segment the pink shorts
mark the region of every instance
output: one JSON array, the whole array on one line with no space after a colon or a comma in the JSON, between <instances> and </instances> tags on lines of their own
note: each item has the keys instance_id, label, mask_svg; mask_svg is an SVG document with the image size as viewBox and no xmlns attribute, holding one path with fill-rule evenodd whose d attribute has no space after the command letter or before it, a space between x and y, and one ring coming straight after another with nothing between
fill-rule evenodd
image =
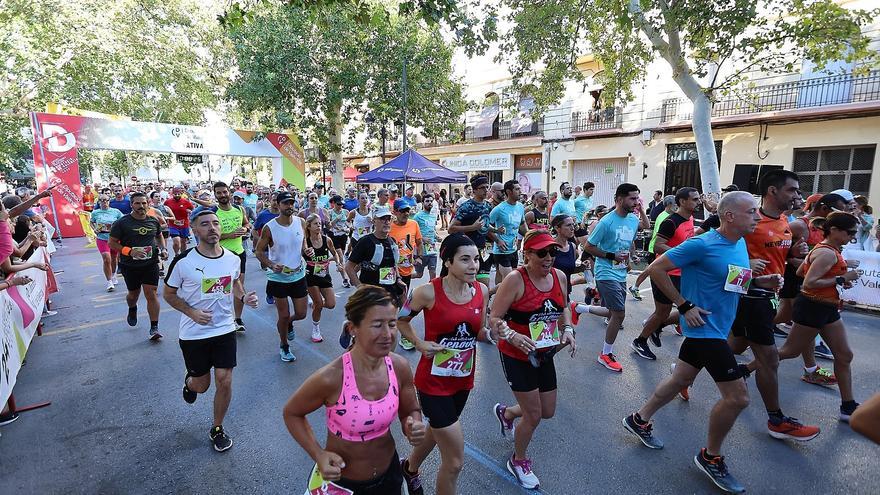
<instances>
[{"instance_id":1,"label":"pink shorts","mask_svg":"<svg viewBox=\"0 0 880 495\"><path fill-rule=\"evenodd\" d=\"M101 254L106 253L110 253L115 256L118 252L114 250L109 247L109 242L106 240L96 239L96 244L98 249Z\"/></svg>"}]
</instances>

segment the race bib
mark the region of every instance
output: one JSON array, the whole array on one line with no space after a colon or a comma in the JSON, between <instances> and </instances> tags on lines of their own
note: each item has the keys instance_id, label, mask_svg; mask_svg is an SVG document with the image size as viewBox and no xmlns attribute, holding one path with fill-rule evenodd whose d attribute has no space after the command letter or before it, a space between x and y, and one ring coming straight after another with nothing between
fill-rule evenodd
<instances>
[{"instance_id":1,"label":"race bib","mask_svg":"<svg viewBox=\"0 0 880 495\"><path fill-rule=\"evenodd\" d=\"M313 272L314 276L319 277L326 277L328 273L328 264L322 263L316 263L313 267Z\"/></svg>"},{"instance_id":2,"label":"race bib","mask_svg":"<svg viewBox=\"0 0 880 495\"><path fill-rule=\"evenodd\" d=\"M212 299L220 299L230 295L232 292L232 286L233 280L231 275L212 278L208 277L203 277L201 283L201 300Z\"/></svg>"},{"instance_id":3,"label":"race bib","mask_svg":"<svg viewBox=\"0 0 880 495\"><path fill-rule=\"evenodd\" d=\"M175 220L174 223L175 226L182 226L184 225L184 221L182 220Z\"/></svg>"},{"instance_id":4,"label":"race bib","mask_svg":"<svg viewBox=\"0 0 880 495\"><path fill-rule=\"evenodd\" d=\"M435 376L450 377L466 377L471 375L473 370L474 356L474 347L467 349L448 349L441 351L434 355L432 363L431 374Z\"/></svg>"},{"instance_id":5,"label":"race bib","mask_svg":"<svg viewBox=\"0 0 880 495\"><path fill-rule=\"evenodd\" d=\"M725 291L743 294L747 294L752 277L752 271L751 269L729 264L728 267L728 273L726 278L726 282L724 286Z\"/></svg>"},{"instance_id":6,"label":"race bib","mask_svg":"<svg viewBox=\"0 0 880 495\"><path fill-rule=\"evenodd\" d=\"M547 322L539 321L530 323L529 324L530 337L534 342L535 340L536 348L542 348L553 347L560 344L560 338L557 326L555 321Z\"/></svg>"},{"instance_id":7,"label":"race bib","mask_svg":"<svg viewBox=\"0 0 880 495\"><path fill-rule=\"evenodd\" d=\"M138 260L144 260L152 258L153 246L143 246L141 247L132 247L130 254L131 258Z\"/></svg>"},{"instance_id":8,"label":"race bib","mask_svg":"<svg viewBox=\"0 0 880 495\"><path fill-rule=\"evenodd\" d=\"M434 247L434 242L426 241L428 242L423 242L423 250L424 254L428 255L435 254Z\"/></svg>"},{"instance_id":9,"label":"race bib","mask_svg":"<svg viewBox=\"0 0 880 495\"><path fill-rule=\"evenodd\" d=\"M359 238L370 233L371 229L368 227L359 227L355 230Z\"/></svg>"},{"instance_id":10,"label":"race bib","mask_svg":"<svg viewBox=\"0 0 880 495\"><path fill-rule=\"evenodd\" d=\"M324 480L319 471L316 463L310 475L306 495L352 495L354 492L335 484L335 483Z\"/></svg>"},{"instance_id":11,"label":"race bib","mask_svg":"<svg viewBox=\"0 0 880 495\"><path fill-rule=\"evenodd\" d=\"M281 272L281 273L285 275L289 275L299 271L301 267L293 268L287 266L283 266Z\"/></svg>"},{"instance_id":12,"label":"race bib","mask_svg":"<svg viewBox=\"0 0 880 495\"><path fill-rule=\"evenodd\" d=\"M98 232L101 233L109 233L111 230L112 224L102 223L98 225Z\"/></svg>"},{"instance_id":13,"label":"race bib","mask_svg":"<svg viewBox=\"0 0 880 495\"><path fill-rule=\"evenodd\" d=\"M379 283L382 285L392 285L396 282L395 277L394 269L390 267L379 267Z\"/></svg>"},{"instance_id":14,"label":"race bib","mask_svg":"<svg viewBox=\"0 0 880 495\"><path fill-rule=\"evenodd\" d=\"M398 262L398 266L401 268L407 268L412 267L412 263L410 259L409 255L401 255L399 258Z\"/></svg>"}]
</instances>

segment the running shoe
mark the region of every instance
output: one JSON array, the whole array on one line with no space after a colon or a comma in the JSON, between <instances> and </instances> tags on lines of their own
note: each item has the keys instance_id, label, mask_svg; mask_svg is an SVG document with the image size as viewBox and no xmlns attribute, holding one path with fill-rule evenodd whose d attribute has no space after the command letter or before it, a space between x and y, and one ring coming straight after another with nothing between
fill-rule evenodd
<instances>
[{"instance_id":1,"label":"running shoe","mask_svg":"<svg viewBox=\"0 0 880 495\"><path fill-rule=\"evenodd\" d=\"M274 297L270 295L267 295L266 298L266 303L269 305L274 305L275 301Z\"/></svg>"},{"instance_id":2,"label":"running shoe","mask_svg":"<svg viewBox=\"0 0 880 495\"><path fill-rule=\"evenodd\" d=\"M643 299L640 293L640 291L637 287L633 285L628 288L629 293L633 296L633 298L639 301L642 301Z\"/></svg>"},{"instance_id":3,"label":"running shoe","mask_svg":"<svg viewBox=\"0 0 880 495\"><path fill-rule=\"evenodd\" d=\"M117 276L114 274L111 280L114 286L118 284L119 282Z\"/></svg>"},{"instance_id":4,"label":"running shoe","mask_svg":"<svg viewBox=\"0 0 880 495\"><path fill-rule=\"evenodd\" d=\"M351 288L351 284L349 280L345 279L342 284L343 288ZM411 492L412 494L412 491Z\"/></svg>"},{"instance_id":5,"label":"running shoe","mask_svg":"<svg viewBox=\"0 0 880 495\"><path fill-rule=\"evenodd\" d=\"M107 293L108 292L112 292L115 291L115 286L112 281L108 281L106 288Z\"/></svg>"},{"instance_id":6,"label":"running shoe","mask_svg":"<svg viewBox=\"0 0 880 495\"><path fill-rule=\"evenodd\" d=\"M287 336L287 340L290 341L294 341L296 336L295 331L293 327L292 321L288 329Z\"/></svg>"},{"instance_id":7,"label":"running shoe","mask_svg":"<svg viewBox=\"0 0 880 495\"><path fill-rule=\"evenodd\" d=\"M777 337L784 338L788 336L788 333L782 329L777 325L773 327L773 333L775 337Z\"/></svg>"},{"instance_id":8,"label":"running shoe","mask_svg":"<svg viewBox=\"0 0 880 495\"><path fill-rule=\"evenodd\" d=\"M653 449L662 449L664 445L662 441L654 437L652 432L653 424L649 421L642 425L637 422L635 416L635 412L623 418L622 423L626 429L638 437L641 442L647 447Z\"/></svg>"},{"instance_id":9,"label":"running shoe","mask_svg":"<svg viewBox=\"0 0 880 495\"><path fill-rule=\"evenodd\" d=\"M221 452L225 451L232 447L232 440L225 432L222 426L214 426L210 432L210 438L212 442L214 450Z\"/></svg>"},{"instance_id":10,"label":"running shoe","mask_svg":"<svg viewBox=\"0 0 880 495\"><path fill-rule=\"evenodd\" d=\"M839 419L844 422L849 423L851 415L853 414L860 404L852 400L850 404L841 404L840 409Z\"/></svg>"},{"instance_id":11,"label":"running shoe","mask_svg":"<svg viewBox=\"0 0 880 495\"><path fill-rule=\"evenodd\" d=\"M678 397L685 401L689 401L689 387L684 387L683 389L679 390L678 394ZM676 366L675 362L671 363L670 364L670 374L674 373L674 370Z\"/></svg>"},{"instance_id":12,"label":"running shoe","mask_svg":"<svg viewBox=\"0 0 880 495\"><path fill-rule=\"evenodd\" d=\"M157 341L162 338L163 338L163 336L156 327L151 327L149 331L149 339L152 341Z\"/></svg>"},{"instance_id":13,"label":"running shoe","mask_svg":"<svg viewBox=\"0 0 880 495\"><path fill-rule=\"evenodd\" d=\"M680 324L676 323L676 324L674 327L674 333L679 336L683 336L683 333Z\"/></svg>"},{"instance_id":14,"label":"running shoe","mask_svg":"<svg viewBox=\"0 0 880 495\"><path fill-rule=\"evenodd\" d=\"M648 360L656 360L656 356L650 349L646 341L639 341L639 339L634 339L631 343L631 348L641 357Z\"/></svg>"},{"instance_id":15,"label":"running shoe","mask_svg":"<svg viewBox=\"0 0 880 495\"><path fill-rule=\"evenodd\" d=\"M407 350L412 350L416 347L411 342L401 335L399 338L399 344L402 349Z\"/></svg>"},{"instance_id":16,"label":"running shoe","mask_svg":"<svg viewBox=\"0 0 880 495\"><path fill-rule=\"evenodd\" d=\"M241 320L236 320L235 323L235 331L238 332L242 332L242 333L246 332L246 328Z\"/></svg>"},{"instance_id":17,"label":"running shoe","mask_svg":"<svg viewBox=\"0 0 880 495\"><path fill-rule=\"evenodd\" d=\"M578 303L574 302L570 302L570 311L571 315L572 325L576 327L577 326L579 322L580 315L576 310Z\"/></svg>"},{"instance_id":18,"label":"running shoe","mask_svg":"<svg viewBox=\"0 0 880 495\"><path fill-rule=\"evenodd\" d=\"M17 412L11 411L13 412L8 412L4 414L0 415L0 426L4 426L11 423L15 421L20 417Z\"/></svg>"},{"instance_id":19,"label":"running shoe","mask_svg":"<svg viewBox=\"0 0 880 495\"><path fill-rule=\"evenodd\" d=\"M662 334L662 328L654 331L653 331L649 337L651 341L652 344L656 347L662 347L662 343L660 337L661 332Z\"/></svg>"},{"instance_id":20,"label":"running shoe","mask_svg":"<svg viewBox=\"0 0 880 495\"><path fill-rule=\"evenodd\" d=\"M134 307L130 307L127 315L126 322L127 320L128 325L133 327L137 325L138 318L137 317L137 310L136 306Z\"/></svg>"},{"instance_id":21,"label":"running shoe","mask_svg":"<svg viewBox=\"0 0 880 495\"><path fill-rule=\"evenodd\" d=\"M837 381L836 376L830 370L819 367L810 373L805 370L801 378L804 382L817 385L826 386L836 385Z\"/></svg>"},{"instance_id":22,"label":"running shoe","mask_svg":"<svg viewBox=\"0 0 880 495\"><path fill-rule=\"evenodd\" d=\"M821 344L815 346L814 351L815 355L818 357L829 360L834 360L834 357L831 351L824 342L820 343Z\"/></svg>"},{"instance_id":23,"label":"running shoe","mask_svg":"<svg viewBox=\"0 0 880 495\"><path fill-rule=\"evenodd\" d=\"M499 403L496 403L493 408L493 411L500 424L502 437L508 437L509 433L512 437L515 427L513 420L507 420L504 415L506 410L507 406L503 405Z\"/></svg>"},{"instance_id":24,"label":"running shoe","mask_svg":"<svg viewBox=\"0 0 880 495\"><path fill-rule=\"evenodd\" d=\"M744 493L745 489L729 472L724 460L724 456L717 456L711 459L707 459L705 455L705 447L694 457L694 464L707 476L711 479L714 484L727 493Z\"/></svg>"},{"instance_id":25,"label":"running shoe","mask_svg":"<svg viewBox=\"0 0 880 495\"><path fill-rule=\"evenodd\" d=\"M312 329L311 336L311 341L315 343L318 343L323 342L323 338L321 334L320 327L315 325L314 324Z\"/></svg>"},{"instance_id":26,"label":"running shoe","mask_svg":"<svg viewBox=\"0 0 880 495\"><path fill-rule=\"evenodd\" d=\"M187 371L185 375L184 383L182 393L183 398L187 403L192 404L196 401L197 397L197 393L189 389L187 385L187 380L190 376L189 371Z\"/></svg>"},{"instance_id":27,"label":"running shoe","mask_svg":"<svg viewBox=\"0 0 880 495\"><path fill-rule=\"evenodd\" d=\"M527 489L536 489L539 485L539 481L535 474L532 472L530 459L515 460L512 454L507 463L507 468L515 477L520 486Z\"/></svg>"},{"instance_id":28,"label":"running shoe","mask_svg":"<svg viewBox=\"0 0 880 495\"><path fill-rule=\"evenodd\" d=\"M792 323L790 322L782 322L784 323L780 323L776 326L778 327L784 331L789 332L791 331L792 327Z\"/></svg>"},{"instance_id":29,"label":"running shoe","mask_svg":"<svg viewBox=\"0 0 880 495\"><path fill-rule=\"evenodd\" d=\"M808 441L816 437L820 433L820 429L815 426L807 426L800 423L797 419L784 416L780 418L774 418L768 419L768 432L773 438L780 439L790 439L798 441Z\"/></svg>"},{"instance_id":30,"label":"running shoe","mask_svg":"<svg viewBox=\"0 0 880 495\"><path fill-rule=\"evenodd\" d=\"M613 354L609 353L610 354L600 354L597 359L597 361L608 369L615 372L622 372L622 367L616 360Z\"/></svg>"},{"instance_id":31,"label":"running shoe","mask_svg":"<svg viewBox=\"0 0 880 495\"><path fill-rule=\"evenodd\" d=\"M281 348L280 351L280 357L283 362L292 362L296 360L296 359L295 355L291 352L289 348L287 349Z\"/></svg>"},{"instance_id":32,"label":"running shoe","mask_svg":"<svg viewBox=\"0 0 880 495\"><path fill-rule=\"evenodd\" d=\"M347 330L343 329L340 335L339 340L339 344L342 348L347 350L351 344L351 339L352 341L351 335Z\"/></svg>"},{"instance_id":33,"label":"running shoe","mask_svg":"<svg viewBox=\"0 0 880 495\"><path fill-rule=\"evenodd\" d=\"M419 473L411 474L408 469L408 459L403 459L400 464L403 477L406 483L408 493L411 495L423 495L424 491Z\"/></svg>"}]
</instances>

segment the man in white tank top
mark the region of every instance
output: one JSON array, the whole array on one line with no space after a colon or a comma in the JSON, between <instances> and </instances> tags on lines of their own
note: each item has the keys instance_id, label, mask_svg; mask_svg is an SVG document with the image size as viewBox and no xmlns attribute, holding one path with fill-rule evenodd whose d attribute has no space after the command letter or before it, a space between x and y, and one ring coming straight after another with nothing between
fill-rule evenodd
<instances>
[{"instance_id":1,"label":"man in white tank top","mask_svg":"<svg viewBox=\"0 0 880 495\"><path fill-rule=\"evenodd\" d=\"M281 191L276 196L280 215L266 224L262 232L256 247L256 256L266 267L267 280L266 293L275 298L275 307L278 315L277 328L280 339L280 356L282 361L291 362L297 359L290 350L289 344L295 337L293 322L305 318L307 310L307 287L305 276L306 272L303 255L312 256L312 249L307 247L305 243L306 221L295 215L294 197L289 192ZM291 314L288 298L293 300L293 314Z\"/></svg>"}]
</instances>

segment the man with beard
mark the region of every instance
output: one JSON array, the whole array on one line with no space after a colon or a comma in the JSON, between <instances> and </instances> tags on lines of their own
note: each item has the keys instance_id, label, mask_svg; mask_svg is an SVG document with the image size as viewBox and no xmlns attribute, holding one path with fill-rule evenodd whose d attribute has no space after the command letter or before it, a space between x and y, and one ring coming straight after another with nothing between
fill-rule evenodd
<instances>
[{"instance_id":1,"label":"man with beard","mask_svg":"<svg viewBox=\"0 0 880 495\"><path fill-rule=\"evenodd\" d=\"M547 193L538 189L532 196L532 202L534 207L525 213L524 220L529 230L549 230L550 226L550 220L548 210L547 212L548 200Z\"/></svg>"},{"instance_id":2,"label":"man with beard","mask_svg":"<svg viewBox=\"0 0 880 495\"><path fill-rule=\"evenodd\" d=\"M240 258L240 264L238 281L243 287L246 269L247 256L242 241L243 237L247 236L249 231L249 223L247 215L242 207L230 204L231 197L228 186L223 182L216 182L213 186L214 195L218 205L216 212L221 228L220 245ZM235 330L244 333L246 329L241 318L244 303L237 299L234 303L234 314Z\"/></svg>"},{"instance_id":3,"label":"man with beard","mask_svg":"<svg viewBox=\"0 0 880 495\"><path fill-rule=\"evenodd\" d=\"M491 241L495 241L495 236L490 227L489 217L492 207L487 200L489 189L489 181L486 175L476 175L469 180L473 193L473 197L465 201L457 210L454 218L450 224L448 233L463 233L472 239L480 252L480 265L477 280L488 285L489 274L491 266L491 259L485 251L487 238Z\"/></svg>"}]
</instances>

